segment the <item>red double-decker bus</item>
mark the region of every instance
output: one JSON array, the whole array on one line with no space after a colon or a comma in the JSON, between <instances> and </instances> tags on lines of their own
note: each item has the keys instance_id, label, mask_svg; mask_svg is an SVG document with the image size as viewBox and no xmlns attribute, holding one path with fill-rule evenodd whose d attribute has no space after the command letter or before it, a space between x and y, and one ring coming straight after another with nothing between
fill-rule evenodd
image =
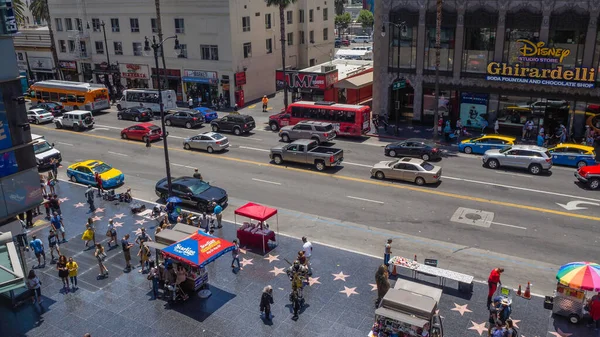
<instances>
[{"instance_id":1,"label":"red double-decker bus","mask_svg":"<svg viewBox=\"0 0 600 337\"><path fill-rule=\"evenodd\" d=\"M283 126L294 125L301 121L308 120L327 122L332 123L336 131L339 136L360 136L370 132L371 107L360 105L337 104L334 102L320 102L298 101L290 104L286 110L269 117L269 126L271 130L276 131Z\"/></svg>"}]
</instances>

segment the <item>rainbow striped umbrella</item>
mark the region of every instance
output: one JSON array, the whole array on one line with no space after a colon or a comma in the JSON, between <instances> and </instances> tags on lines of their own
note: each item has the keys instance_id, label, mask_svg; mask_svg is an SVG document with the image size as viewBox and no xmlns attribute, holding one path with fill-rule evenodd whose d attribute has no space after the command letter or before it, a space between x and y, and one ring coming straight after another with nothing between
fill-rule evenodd
<instances>
[{"instance_id":1,"label":"rainbow striped umbrella","mask_svg":"<svg viewBox=\"0 0 600 337\"><path fill-rule=\"evenodd\" d=\"M556 276L557 280L562 284L574 289L578 289L592 291L600 291L600 265L592 262L573 262L562 266L559 270Z\"/></svg>"}]
</instances>

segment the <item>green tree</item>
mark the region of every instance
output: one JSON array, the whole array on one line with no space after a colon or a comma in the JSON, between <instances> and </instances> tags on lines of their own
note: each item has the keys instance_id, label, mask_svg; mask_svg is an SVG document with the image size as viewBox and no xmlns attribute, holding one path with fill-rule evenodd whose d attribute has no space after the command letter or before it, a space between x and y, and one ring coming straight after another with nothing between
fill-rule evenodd
<instances>
[{"instance_id":1,"label":"green tree","mask_svg":"<svg viewBox=\"0 0 600 337\"><path fill-rule=\"evenodd\" d=\"M374 24L374 17L371 11L362 9L359 13L357 20L357 22L361 24L363 28L372 28Z\"/></svg>"},{"instance_id":2,"label":"green tree","mask_svg":"<svg viewBox=\"0 0 600 337\"><path fill-rule=\"evenodd\" d=\"M345 10L344 6L348 3L348 0L335 0L334 3L335 11L336 15L341 15L343 14Z\"/></svg>"},{"instance_id":3,"label":"green tree","mask_svg":"<svg viewBox=\"0 0 600 337\"><path fill-rule=\"evenodd\" d=\"M24 11L25 5L22 0L13 0L12 4L14 13L16 19L19 24L23 24L25 22L25 18Z\"/></svg>"},{"instance_id":4,"label":"green tree","mask_svg":"<svg viewBox=\"0 0 600 337\"><path fill-rule=\"evenodd\" d=\"M49 12L48 0L34 0L30 2L29 8L34 18L39 21L46 21L48 27L51 45L51 50L53 57L54 66L59 79L63 79L62 74L58 66L58 57L56 49L53 30Z\"/></svg>"},{"instance_id":5,"label":"green tree","mask_svg":"<svg viewBox=\"0 0 600 337\"><path fill-rule=\"evenodd\" d=\"M341 37L342 30L343 30L347 29L352 21L352 18L350 14L346 12L342 14L335 17L335 24L338 30L338 36Z\"/></svg>"},{"instance_id":6,"label":"green tree","mask_svg":"<svg viewBox=\"0 0 600 337\"><path fill-rule=\"evenodd\" d=\"M290 5L296 3L297 0L265 0L268 7L278 7L280 16L280 39L281 43L282 63L282 68L285 74L286 65L286 61L285 26L286 23L285 18L285 9ZM284 105L287 110L288 104L287 79L284 77Z\"/></svg>"}]
</instances>

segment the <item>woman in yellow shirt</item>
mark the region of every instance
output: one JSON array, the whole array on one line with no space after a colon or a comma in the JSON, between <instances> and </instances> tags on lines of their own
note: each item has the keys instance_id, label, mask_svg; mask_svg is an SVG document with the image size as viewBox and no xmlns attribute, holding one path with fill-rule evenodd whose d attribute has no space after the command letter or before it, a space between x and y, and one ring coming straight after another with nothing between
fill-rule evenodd
<instances>
[{"instance_id":1,"label":"woman in yellow shirt","mask_svg":"<svg viewBox=\"0 0 600 337\"><path fill-rule=\"evenodd\" d=\"M78 289L77 284L78 264L74 261L72 257L69 257L68 261L66 265L66 266L68 270L68 275L70 279L73 289L74 290Z\"/></svg>"}]
</instances>

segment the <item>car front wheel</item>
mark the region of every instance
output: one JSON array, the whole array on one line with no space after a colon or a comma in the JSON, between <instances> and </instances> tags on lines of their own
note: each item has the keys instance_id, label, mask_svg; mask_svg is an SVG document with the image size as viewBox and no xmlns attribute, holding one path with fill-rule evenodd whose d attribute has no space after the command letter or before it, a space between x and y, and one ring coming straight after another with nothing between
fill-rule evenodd
<instances>
[{"instance_id":1,"label":"car front wheel","mask_svg":"<svg viewBox=\"0 0 600 337\"><path fill-rule=\"evenodd\" d=\"M242 133L240 128L236 127L235 129L234 127L234 131L233 129L235 135L239 135L238 136L242 134L240 133Z\"/></svg>"},{"instance_id":2,"label":"car front wheel","mask_svg":"<svg viewBox=\"0 0 600 337\"><path fill-rule=\"evenodd\" d=\"M415 180L415 184L419 186L423 186L425 183L425 179L421 177L417 177Z\"/></svg>"},{"instance_id":3,"label":"car front wheel","mask_svg":"<svg viewBox=\"0 0 600 337\"><path fill-rule=\"evenodd\" d=\"M192 128L192 124L189 122L188 121L185 125L185 126L187 129L191 129Z\"/></svg>"},{"instance_id":4,"label":"car front wheel","mask_svg":"<svg viewBox=\"0 0 600 337\"><path fill-rule=\"evenodd\" d=\"M273 158L274 163L277 165L281 165L283 162L282 157L278 155L275 155Z\"/></svg>"},{"instance_id":5,"label":"car front wheel","mask_svg":"<svg viewBox=\"0 0 600 337\"><path fill-rule=\"evenodd\" d=\"M429 161L430 159L430 158L429 154L424 154L423 153L422 158L424 161Z\"/></svg>"},{"instance_id":6,"label":"car front wheel","mask_svg":"<svg viewBox=\"0 0 600 337\"><path fill-rule=\"evenodd\" d=\"M389 156L392 157L396 157L397 155L396 151L394 150L390 150L389 152Z\"/></svg>"},{"instance_id":7,"label":"car front wheel","mask_svg":"<svg viewBox=\"0 0 600 337\"><path fill-rule=\"evenodd\" d=\"M285 134L281 136L282 140L282 141L288 143L286 142L290 142L290 139L288 135L286 134Z\"/></svg>"},{"instance_id":8,"label":"car front wheel","mask_svg":"<svg viewBox=\"0 0 600 337\"><path fill-rule=\"evenodd\" d=\"M127 139L128 138L126 133L122 133L121 135L122 139Z\"/></svg>"},{"instance_id":9,"label":"car front wheel","mask_svg":"<svg viewBox=\"0 0 600 337\"><path fill-rule=\"evenodd\" d=\"M596 178L594 178L589 181L589 188L592 190L596 190L600 188L600 179Z\"/></svg>"},{"instance_id":10,"label":"car front wheel","mask_svg":"<svg viewBox=\"0 0 600 337\"><path fill-rule=\"evenodd\" d=\"M76 183L77 183L77 177L76 179L75 175L71 175L70 177L70 181Z\"/></svg>"},{"instance_id":11,"label":"car front wheel","mask_svg":"<svg viewBox=\"0 0 600 337\"><path fill-rule=\"evenodd\" d=\"M466 147L465 146L464 151L466 154L471 154L472 152L472 148L470 147Z\"/></svg>"},{"instance_id":12,"label":"car front wheel","mask_svg":"<svg viewBox=\"0 0 600 337\"><path fill-rule=\"evenodd\" d=\"M172 124L171 120L169 119L168 118L165 122L166 126L171 126Z\"/></svg>"},{"instance_id":13,"label":"car front wheel","mask_svg":"<svg viewBox=\"0 0 600 337\"><path fill-rule=\"evenodd\" d=\"M219 130L218 126L216 125L212 125L211 127L213 132L218 132Z\"/></svg>"},{"instance_id":14,"label":"car front wheel","mask_svg":"<svg viewBox=\"0 0 600 337\"><path fill-rule=\"evenodd\" d=\"M380 180L386 179L385 178L385 176L383 172L379 171L378 170L375 174L375 177Z\"/></svg>"}]
</instances>

